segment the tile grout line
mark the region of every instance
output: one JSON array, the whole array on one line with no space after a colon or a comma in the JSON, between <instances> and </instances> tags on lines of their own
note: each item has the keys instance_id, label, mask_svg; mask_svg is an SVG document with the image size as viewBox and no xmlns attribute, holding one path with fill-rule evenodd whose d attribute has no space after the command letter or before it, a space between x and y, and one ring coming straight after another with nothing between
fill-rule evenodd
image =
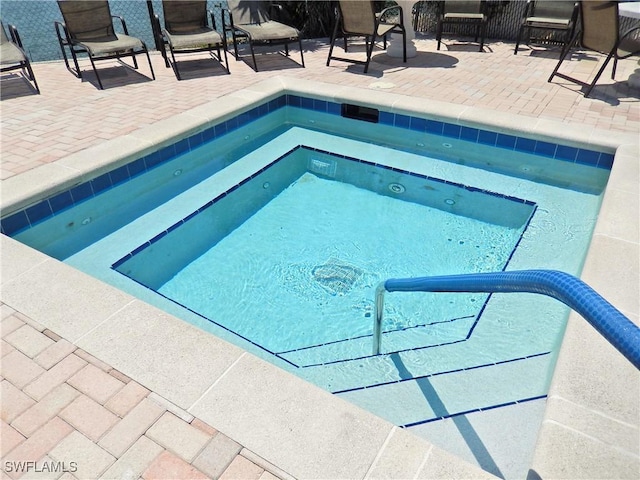
<instances>
[{"instance_id":1,"label":"tile grout line","mask_svg":"<svg viewBox=\"0 0 640 480\"><path fill-rule=\"evenodd\" d=\"M108 316L104 320L88 330L77 338L73 340L67 340L72 343L78 348L80 348L85 351L89 354L93 356L90 352L87 351L78 344L81 340L102 326L115 316L134 303L140 300L133 298L128 302ZM103 361L104 363L108 365L112 368L116 368L110 364ZM115 369L119 371L121 370Z\"/></svg>"},{"instance_id":2,"label":"tile grout line","mask_svg":"<svg viewBox=\"0 0 640 480\"><path fill-rule=\"evenodd\" d=\"M191 411L219 382L231 371L242 358L249 353L244 350L237 359L212 383L203 393L198 399L196 399L190 407L185 410L193 415ZM194 417L198 418L195 414Z\"/></svg>"},{"instance_id":3,"label":"tile grout line","mask_svg":"<svg viewBox=\"0 0 640 480\"><path fill-rule=\"evenodd\" d=\"M386 437L382 445L378 451L373 461L369 467L363 478L365 480L369 479L371 474L377 465L392 437L395 432L399 427L393 425Z\"/></svg>"}]
</instances>

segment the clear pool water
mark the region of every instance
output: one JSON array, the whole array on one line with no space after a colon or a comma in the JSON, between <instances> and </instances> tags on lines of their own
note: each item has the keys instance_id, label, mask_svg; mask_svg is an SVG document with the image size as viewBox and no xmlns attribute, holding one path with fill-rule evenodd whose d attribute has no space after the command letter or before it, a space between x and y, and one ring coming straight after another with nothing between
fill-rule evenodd
<instances>
[{"instance_id":1,"label":"clear pool water","mask_svg":"<svg viewBox=\"0 0 640 480\"><path fill-rule=\"evenodd\" d=\"M287 107L203 145L14 235L19 240L29 244L262 357L401 426L419 431L432 421L522 404L545 397L568 311L566 307L548 298L527 294L506 295L394 293L387 297L381 356L371 356L374 289L385 278L538 268L548 268L579 274L595 222L608 172L604 169L479 144Z\"/></svg>"}]
</instances>

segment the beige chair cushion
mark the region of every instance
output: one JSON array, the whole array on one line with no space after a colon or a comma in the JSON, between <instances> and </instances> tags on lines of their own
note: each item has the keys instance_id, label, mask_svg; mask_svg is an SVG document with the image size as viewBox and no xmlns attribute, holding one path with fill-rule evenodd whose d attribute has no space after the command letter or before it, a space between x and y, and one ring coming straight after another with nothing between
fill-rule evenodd
<instances>
[{"instance_id":1,"label":"beige chair cushion","mask_svg":"<svg viewBox=\"0 0 640 480\"><path fill-rule=\"evenodd\" d=\"M114 54L120 52L125 52L143 48L142 41L134 37L129 36L122 34L116 33L113 35L87 40L81 42L81 45L85 47L92 56L98 56L108 54Z\"/></svg>"},{"instance_id":2,"label":"beige chair cushion","mask_svg":"<svg viewBox=\"0 0 640 480\"><path fill-rule=\"evenodd\" d=\"M222 44L222 39L219 33L209 28L202 27L197 31L191 31L187 33L170 33L165 29L163 33L174 49L184 49L201 47L207 45L217 45Z\"/></svg>"},{"instance_id":3,"label":"beige chair cushion","mask_svg":"<svg viewBox=\"0 0 640 480\"><path fill-rule=\"evenodd\" d=\"M299 33L295 28L273 21L269 21L261 24L241 25L235 25L237 29L249 35L252 41L264 41L290 39L296 39L299 37Z\"/></svg>"},{"instance_id":4,"label":"beige chair cushion","mask_svg":"<svg viewBox=\"0 0 640 480\"><path fill-rule=\"evenodd\" d=\"M8 41L4 42L0 45L0 64L4 65L15 64L25 61L25 56L21 49L14 44Z\"/></svg>"}]
</instances>

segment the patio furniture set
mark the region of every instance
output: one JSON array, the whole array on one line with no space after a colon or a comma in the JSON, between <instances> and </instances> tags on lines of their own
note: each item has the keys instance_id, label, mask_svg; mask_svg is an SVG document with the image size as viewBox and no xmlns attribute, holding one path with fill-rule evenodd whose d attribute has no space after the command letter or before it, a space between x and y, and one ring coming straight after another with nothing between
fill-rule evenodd
<instances>
[{"instance_id":1,"label":"patio furniture set","mask_svg":"<svg viewBox=\"0 0 640 480\"><path fill-rule=\"evenodd\" d=\"M222 10L222 27L218 30L213 12L207 10L207 0L162 0L163 22L156 13L152 17L154 39L168 68L172 68L177 79L183 78L176 55L184 53L209 52L228 74L228 36L233 40L233 56L239 61L238 43L248 43L254 71L259 71L254 47L268 45L284 45L284 55L289 56L289 45L296 42L300 50L300 66L305 67L300 30L273 19L274 5L262 1L242 0L227 0L227 7ZM531 39L532 31L560 32L562 48L558 64L549 78L550 83L555 76L585 86L585 96L589 95L609 62L613 59L612 80L615 76L617 61L640 53L639 26L620 34L618 1L528 0L515 45L514 54L518 53L521 43ZM59 0L58 4L63 18L63 22L55 22L56 33L67 69L82 80L83 74L78 61L79 53L88 57L100 89L104 87L96 66L95 61L131 58L134 69L138 69L137 55L146 55L151 78L156 79L147 47L143 41L130 35L123 16L112 16L108 1L74 0ZM335 23L326 64L338 60L364 65L364 74L368 71L375 42L381 39L386 50L388 34L401 35L403 62L407 62L407 28L402 10L411 2L402 2L376 13L373 1L341 0L336 5ZM486 2L482 0L449 0L440 2L436 31L437 49L440 49L445 28L460 26L474 30L474 41L479 43L479 51L483 52L487 26ZM32 84L36 93L40 93L33 71L15 26L9 24L9 37L2 24L1 55L2 72L20 69ZM568 57L572 49L578 46L607 56L592 82L588 84L560 72L559 68ZM365 60L338 57L333 54L339 32L342 36L344 53L348 51L347 40L352 37L365 37ZM119 20L121 33L116 31L114 20ZM72 66L66 51L71 55Z\"/></svg>"}]
</instances>

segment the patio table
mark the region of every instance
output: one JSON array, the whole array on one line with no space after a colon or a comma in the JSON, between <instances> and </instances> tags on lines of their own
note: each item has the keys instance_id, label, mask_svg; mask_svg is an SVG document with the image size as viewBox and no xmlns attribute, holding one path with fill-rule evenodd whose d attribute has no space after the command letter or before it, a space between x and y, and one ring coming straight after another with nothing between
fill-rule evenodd
<instances>
[{"instance_id":1,"label":"patio table","mask_svg":"<svg viewBox=\"0 0 640 480\"><path fill-rule=\"evenodd\" d=\"M396 3L402 7L403 17L403 21L406 32L406 54L407 58L415 57L417 54L417 50L414 44L415 32L413 28L412 17L412 9L417 0L397 0ZM387 55L396 58L402 58L403 54L402 41L402 34L391 34L391 38L387 50Z\"/></svg>"}]
</instances>

